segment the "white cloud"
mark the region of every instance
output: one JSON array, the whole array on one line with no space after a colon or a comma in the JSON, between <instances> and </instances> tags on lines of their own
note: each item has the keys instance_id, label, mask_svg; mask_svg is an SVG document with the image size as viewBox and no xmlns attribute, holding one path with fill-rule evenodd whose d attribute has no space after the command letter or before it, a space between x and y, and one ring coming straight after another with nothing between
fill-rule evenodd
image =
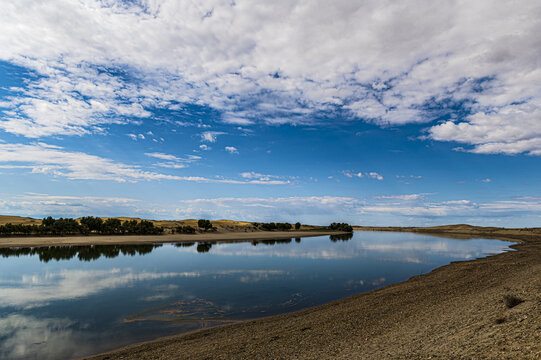
<instances>
[{"instance_id":1,"label":"white cloud","mask_svg":"<svg viewBox=\"0 0 541 360\"><path fill-rule=\"evenodd\" d=\"M266 181L260 180L242 180L219 178L211 178L196 176L178 176L146 171L137 166L124 164L105 158L80 152L65 151L61 147L49 145L44 143L22 144L12 144L0 143L0 162L4 168L20 169L23 162L25 168L31 169L32 173L38 173L78 180L107 180L120 182L149 180L173 180L209 183L250 184L280 185L290 183L289 181L275 180ZM197 155L189 155L184 161L188 162L200 159ZM160 163L160 166L173 167L178 163ZM156 153L151 153L153 157L159 156L164 157L170 157L171 155Z\"/></svg>"},{"instance_id":2,"label":"white cloud","mask_svg":"<svg viewBox=\"0 0 541 360\"><path fill-rule=\"evenodd\" d=\"M221 218L227 218L251 220L256 221L266 220L271 221L295 221L309 217L327 217L331 214L341 214L357 206L360 202L356 199L350 197L316 196L310 197L261 198L225 198L203 199L184 200L180 202L182 206L178 209L177 213L181 216L191 217L208 214L212 214Z\"/></svg>"},{"instance_id":3,"label":"white cloud","mask_svg":"<svg viewBox=\"0 0 541 360\"><path fill-rule=\"evenodd\" d=\"M182 178L175 176L145 171L136 166L123 164L106 158L79 152L74 152L66 151L59 147L55 147L42 143L27 144L0 144L0 163L13 164L24 163L31 167L33 173L40 173L80 180L110 180L119 182L145 180L181 180Z\"/></svg>"},{"instance_id":4,"label":"white cloud","mask_svg":"<svg viewBox=\"0 0 541 360\"><path fill-rule=\"evenodd\" d=\"M383 176L375 172L369 172L368 175L371 178L376 179L380 181L384 179Z\"/></svg>"},{"instance_id":5,"label":"white cloud","mask_svg":"<svg viewBox=\"0 0 541 360\"><path fill-rule=\"evenodd\" d=\"M238 149L232 146L227 146L226 145L225 150L228 152L232 154L239 154L239 153Z\"/></svg>"},{"instance_id":6,"label":"white cloud","mask_svg":"<svg viewBox=\"0 0 541 360\"><path fill-rule=\"evenodd\" d=\"M7 214L23 214L26 216L34 216L41 217L47 215L54 215L72 217L76 217L89 215L106 216L116 216L120 213L126 214L130 212L133 216L140 210L148 206L139 200L131 198L111 197L75 196L41 194L35 193L26 193L26 194L11 196L4 196L0 202L0 213Z\"/></svg>"},{"instance_id":7,"label":"white cloud","mask_svg":"<svg viewBox=\"0 0 541 360\"><path fill-rule=\"evenodd\" d=\"M204 141L213 143L216 142L218 136L226 133L223 132L211 131L206 131L201 134L201 140Z\"/></svg>"},{"instance_id":8,"label":"white cloud","mask_svg":"<svg viewBox=\"0 0 541 360\"><path fill-rule=\"evenodd\" d=\"M244 172L239 175L244 178L251 179L255 178L260 179L269 179L277 176L270 175L266 175L252 171L250 172Z\"/></svg>"},{"instance_id":9,"label":"white cloud","mask_svg":"<svg viewBox=\"0 0 541 360\"><path fill-rule=\"evenodd\" d=\"M137 199L105 197L49 195L32 193L15 196L3 196L0 200L0 213L16 214L40 217L50 215L73 217L90 215L105 216L116 216L120 213L130 216L167 219L198 218L204 217L214 219L226 218L253 221L283 221L308 223L325 225L333 221L344 221L354 224L377 225L387 226L392 225L417 226L456 223L467 223L485 226L489 225L518 227L528 225L528 221L537 221L541 208L541 196L523 196L504 201L478 202L466 199L433 201L420 194L392 195L377 196L371 201L351 197L325 196L261 198L224 198L190 199L177 202L161 202L156 204ZM265 183L257 179L250 179L260 183Z\"/></svg>"},{"instance_id":10,"label":"white cloud","mask_svg":"<svg viewBox=\"0 0 541 360\"><path fill-rule=\"evenodd\" d=\"M352 116L383 125L430 121L441 115L451 114L453 119L428 129L429 137L442 141L456 141L471 145L472 152L541 155L540 95L541 79L538 63L541 53L539 17L541 6L537 1L512 2L480 0L473 3L459 0L436 3L424 0L398 2L373 0L360 2L300 0L259 5L218 0L193 3L172 1L125 2L89 0L78 2L55 0L46 2L7 0L0 15L0 59L31 69L39 74L21 89L13 89L0 105L5 109L0 125L5 131L33 138L58 134L77 135L103 131L103 126L112 123L122 124L150 116L150 108L179 109L185 102L206 105L222 112L225 123L244 124L260 121L270 124L315 122L313 113L343 108ZM459 104L472 114L458 120L453 109Z\"/></svg>"},{"instance_id":11,"label":"white cloud","mask_svg":"<svg viewBox=\"0 0 541 360\"><path fill-rule=\"evenodd\" d=\"M152 157L163 160L174 161L179 162L184 160L176 156L168 154L160 153L145 153L146 156Z\"/></svg>"},{"instance_id":12,"label":"white cloud","mask_svg":"<svg viewBox=\"0 0 541 360\"><path fill-rule=\"evenodd\" d=\"M360 172L345 170L341 173L345 176L349 178L357 177L360 178L366 177L374 179L381 181L385 178L381 175L376 172Z\"/></svg>"},{"instance_id":13,"label":"white cloud","mask_svg":"<svg viewBox=\"0 0 541 360\"><path fill-rule=\"evenodd\" d=\"M166 168L179 169L186 168L187 166L186 164L182 164L171 162L160 162L153 165Z\"/></svg>"},{"instance_id":14,"label":"white cloud","mask_svg":"<svg viewBox=\"0 0 541 360\"><path fill-rule=\"evenodd\" d=\"M201 159L201 156L192 155L188 155L183 158L178 157L174 155L155 152L153 153L145 153L145 155L151 157L162 160L164 160L167 162L161 162L153 164L160 167L178 169L185 168L189 165L186 165Z\"/></svg>"},{"instance_id":15,"label":"white cloud","mask_svg":"<svg viewBox=\"0 0 541 360\"><path fill-rule=\"evenodd\" d=\"M424 196L424 194L405 194L401 195L387 195L377 196L374 198L379 199L396 199L408 201L422 199Z\"/></svg>"},{"instance_id":16,"label":"white cloud","mask_svg":"<svg viewBox=\"0 0 541 360\"><path fill-rule=\"evenodd\" d=\"M201 144L200 146L199 144L199 148L204 151L207 151L212 149L212 148L205 144Z\"/></svg>"},{"instance_id":17,"label":"white cloud","mask_svg":"<svg viewBox=\"0 0 541 360\"><path fill-rule=\"evenodd\" d=\"M487 221L499 221L513 215L531 216L541 211L541 200L535 196L507 201L499 201L480 203L465 199L455 200L433 201L426 199L425 194L407 194L405 195L383 195L374 198L385 201L368 202L357 198L325 196L270 198L222 198L183 200L176 212L179 217L190 217L207 216L213 218L230 218L254 221L304 221L309 218L312 222L324 224L331 221L347 221L354 224L370 224L372 219L383 225L400 225L406 223L410 226L429 221L437 224L448 223L450 218L455 222L477 223L485 226ZM386 214L382 222L381 214Z\"/></svg>"}]
</instances>

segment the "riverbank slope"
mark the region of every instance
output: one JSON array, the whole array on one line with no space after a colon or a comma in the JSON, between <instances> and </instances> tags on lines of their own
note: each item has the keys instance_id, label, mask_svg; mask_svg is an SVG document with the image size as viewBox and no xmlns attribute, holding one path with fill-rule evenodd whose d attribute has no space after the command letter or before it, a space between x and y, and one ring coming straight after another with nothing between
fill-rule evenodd
<instances>
[{"instance_id":1,"label":"riverbank slope","mask_svg":"<svg viewBox=\"0 0 541 360\"><path fill-rule=\"evenodd\" d=\"M97 356L91 359L242 359L248 358L271 359L452 359L532 359L541 358L541 238L536 229L511 236L506 232L506 239L512 238L521 242L513 246L515 251L477 260L453 263L407 281L317 307L293 313L209 329L130 346ZM470 236L494 236L497 232L489 231L484 235L482 228L471 228ZM523 301L510 309L506 304L506 296L513 296ZM469 236L463 228L459 234Z\"/></svg>"}]
</instances>

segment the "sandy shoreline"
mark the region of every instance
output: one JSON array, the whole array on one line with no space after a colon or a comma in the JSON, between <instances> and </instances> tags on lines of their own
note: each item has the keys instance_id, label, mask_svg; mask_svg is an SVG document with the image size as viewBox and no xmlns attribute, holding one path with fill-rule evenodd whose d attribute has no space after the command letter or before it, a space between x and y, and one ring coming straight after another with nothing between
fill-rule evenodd
<instances>
[{"instance_id":1,"label":"sandy shoreline","mask_svg":"<svg viewBox=\"0 0 541 360\"><path fill-rule=\"evenodd\" d=\"M283 239L301 237L309 237L339 234L343 234L343 232L319 230L315 231L302 230L304 231L267 231L245 232L227 232L221 233L213 232L198 234L178 234L156 235L143 235L145 236L131 235L99 236L80 236L76 237L72 236L58 237L6 237L0 238L0 248L15 247L33 247L56 246L108 245L135 244L169 243L180 242L233 242L254 240L277 239Z\"/></svg>"},{"instance_id":2,"label":"sandy shoreline","mask_svg":"<svg viewBox=\"0 0 541 360\"><path fill-rule=\"evenodd\" d=\"M470 261L455 262L423 275L373 291L357 295L321 306L287 314L213 328L133 345L91 358L98 359L273 359L474 359L541 359L541 238L535 230L501 237L521 242L513 246L515 251ZM506 308L504 301L505 294L516 296L525 301L512 308ZM475 230L471 236L483 236L483 232ZM485 236L495 236L488 232Z\"/></svg>"}]
</instances>

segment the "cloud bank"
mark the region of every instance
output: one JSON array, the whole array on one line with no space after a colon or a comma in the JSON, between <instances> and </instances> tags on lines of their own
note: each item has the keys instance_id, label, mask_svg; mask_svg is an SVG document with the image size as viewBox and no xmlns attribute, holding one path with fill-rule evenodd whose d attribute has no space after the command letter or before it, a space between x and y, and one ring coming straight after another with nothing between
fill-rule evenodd
<instances>
[{"instance_id":1,"label":"cloud bank","mask_svg":"<svg viewBox=\"0 0 541 360\"><path fill-rule=\"evenodd\" d=\"M138 2L85 0L79 1L52 0L47 2L7 0L0 15L0 60L19 66L32 74L24 86L10 88L0 103L3 113L0 120L0 130L32 138L56 135L78 135L103 132L108 124L124 124L150 118L154 109L178 109L181 104L198 104L218 110L224 123L248 125L255 123L280 124L310 124L320 122L315 115L340 111L348 120L358 119L385 126L442 121L427 128L427 138L464 144L467 151L486 154L496 153L541 155L541 72L538 60L541 56L541 4L536 1L448 1L440 4L425 0L404 2L382 1L278 1L262 5L247 1L206 0L195 3L188 2L143 0ZM205 133L202 140L214 142L216 137Z\"/></svg>"}]
</instances>

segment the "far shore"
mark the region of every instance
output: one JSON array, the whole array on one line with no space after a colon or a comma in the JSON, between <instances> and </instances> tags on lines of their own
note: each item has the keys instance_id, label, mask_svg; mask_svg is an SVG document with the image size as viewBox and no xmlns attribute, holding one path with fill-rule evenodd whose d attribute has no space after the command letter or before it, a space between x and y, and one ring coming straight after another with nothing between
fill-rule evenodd
<instances>
[{"instance_id":1,"label":"far shore","mask_svg":"<svg viewBox=\"0 0 541 360\"><path fill-rule=\"evenodd\" d=\"M41 237L4 237L0 238L0 248L19 247L71 246L102 245L146 244L161 243L192 242L238 242L256 240L279 239L310 237L329 235L339 235L345 233L338 231L316 230L298 231L265 231L243 232L213 232L193 234L139 235L88 236Z\"/></svg>"},{"instance_id":2,"label":"far shore","mask_svg":"<svg viewBox=\"0 0 541 360\"><path fill-rule=\"evenodd\" d=\"M417 232L445 236L500 238L517 242L512 248L518 250L474 260L455 262L406 281L302 311L228 325L220 326L132 345L90 358L95 360L134 359L293 359L541 359L541 234L541 229L510 229L473 227L466 224L432 228L393 228L357 227L356 230ZM518 299L509 306L508 297Z\"/></svg>"}]
</instances>

